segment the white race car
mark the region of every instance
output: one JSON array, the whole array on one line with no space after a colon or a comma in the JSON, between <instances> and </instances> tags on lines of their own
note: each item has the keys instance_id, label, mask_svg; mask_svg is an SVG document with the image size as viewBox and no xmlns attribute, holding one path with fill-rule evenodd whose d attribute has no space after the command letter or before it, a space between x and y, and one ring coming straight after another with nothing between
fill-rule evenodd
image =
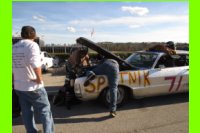
<instances>
[{"instance_id":1,"label":"white race car","mask_svg":"<svg viewBox=\"0 0 200 133\"><path fill-rule=\"evenodd\" d=\"M168 55L163 52L158 52L142 51L136 52L129 56L125 61L135 67L132 69L120 70L119 75L120 79L118 89L118 98L117 102L120 106L129 96L133 97L137 99L145 97L170 94L176 93L187 92L189 87L189 82L188 78L189 74L189 55L188 51L176 50L176 55ZM89 100L100 98L106 106L108 105L110 100L109 101L108 81L106 75L97 75L95 79L91 81L91 83L86 87L83 85L86 77L80 77L75 80L74 88L75 94L77 98L84 101Z\"/></svg>"},{"instance_id":2,"label":"white race car","mask_svg":"<svg viewBox=\"0 0 200 133\"><path fill-rule=\"evenodd\" d=\"M140 98L159 95L170 94L184 92L188 91L188 87L189 81L188 83L189 68L188 63L189 65L189 56L187 51L176 51L177 54L169 56L162 52L150 52L143 51L139 52L136 52L126 59L127 62L139 68L138 70L124 70L119 72L119 77L120 77L118 89L118 100L117 102L120 106L129 96L133 96L135 98ZM83 84L86 78L87 77L81 77L76 79L74 89L76 95L78 99L85 100L95 99L100 97L105 105L109 104L110 99L109 101L108 81L106 76L102 75L97 75L95 79L91 81L91 83L87 86L85 88Z\"/></svg>"}]
</instances>

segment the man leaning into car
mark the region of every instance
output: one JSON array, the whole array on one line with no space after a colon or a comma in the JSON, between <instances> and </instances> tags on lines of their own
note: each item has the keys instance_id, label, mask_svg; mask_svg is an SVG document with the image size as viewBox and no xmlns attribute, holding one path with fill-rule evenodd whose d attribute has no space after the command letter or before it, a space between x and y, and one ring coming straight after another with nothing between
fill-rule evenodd
<instances>
[{"instance_id":1,"label":"man leaning into car","mask_svg":"<svg viewBox=\"0 0 200 133\"><path fill-rule=\"evenodd\" d=\"M110 115L111 117L115 117L116 116L117 102L117 93L118 89L119 73L119 66L118 62L112 59L102 59L100 63L94 68L90 71L87 72L87 77L85 83L84 81L84 86L90 85L89 84L90 80L94 79L95 77L95 75L106 75L108 79L109 88L110 96Z\"/></svg>"},{"instance_id":2,"label":"man leaning into car","mask_svg":"<svg viewBox=\"0 0 200 133\"><path fill-rule=\"evenodd\" d=\"M91 67L91 69L90 70L86 72L87 77L84 83L84 86L87 86L91 83L89 82L95 78L95 75L106 75L108 79L110 95L110 115L111 117L115 117L116 116L117 102L117 95L119 76L119 66L118 62L112 59L101 59L100 63L98 65ZM71 59L73 55L74 55L73 59L77 59L74 64L78 67L78 66L81 67L85 65L86 63L86 65L90 64L89 59L89 57L87 53L88 52L86 49L86 53L84 50L76 49L78 50L72 50L70 58L71 56Z\"/></svg>"}]
</instances>

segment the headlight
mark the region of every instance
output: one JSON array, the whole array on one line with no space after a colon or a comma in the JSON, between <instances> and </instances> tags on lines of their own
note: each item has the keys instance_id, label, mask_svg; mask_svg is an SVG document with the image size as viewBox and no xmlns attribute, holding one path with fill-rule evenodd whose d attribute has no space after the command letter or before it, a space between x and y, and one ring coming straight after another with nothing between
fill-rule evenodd
<instances>
[{"instance_id":1,"label":"headlight","mask_svg":"<svg viewBox=\"0 0 200 133\"><path fill-rule=\"evenodd\" d=\"M82 97L80 84L75 84L74 87L74 91L76 96L78 97Z\"/></svg>"}]
</instances>

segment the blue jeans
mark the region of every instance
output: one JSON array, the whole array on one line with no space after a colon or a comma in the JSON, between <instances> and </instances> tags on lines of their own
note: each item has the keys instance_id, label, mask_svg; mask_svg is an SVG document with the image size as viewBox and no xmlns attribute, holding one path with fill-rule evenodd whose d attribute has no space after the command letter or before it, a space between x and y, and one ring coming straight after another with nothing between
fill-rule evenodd
<instances>
[{"instance_id":1,"label":"blue jeans","mask_svg":"<svg viewBox=\"0 0 200 133\"><path fill-rule=\"evenodd\" d=\"M110 111L116 111L117 105L117 92L118 88L119 74L119 65L116 60L110 59L106 59L104 62L98 65L94 69L90 70L95 73L97 75L106 75L108 79L110 95ZM90 73L89 71L88 73Z\"/></svg>"},{"instance_id":2,"label":"blue jeans","mask_svg":"<svg viewBox=\"0 0 200 133\"><path fill-rule=\"evenodd\" d=\"M54 124L52 114L50 109L50 105L47 94L45 88L41 88L34 91L18 91L16 90L17 95L19 96L19 100L21 108L23 121L26 129L27 133L37 133L37 128L35 124L34 115L33 111L34 112L35 111L40 114L39 115L43 125L43 132L46 133L54 133Z\"/></svg>"}]
</instances>

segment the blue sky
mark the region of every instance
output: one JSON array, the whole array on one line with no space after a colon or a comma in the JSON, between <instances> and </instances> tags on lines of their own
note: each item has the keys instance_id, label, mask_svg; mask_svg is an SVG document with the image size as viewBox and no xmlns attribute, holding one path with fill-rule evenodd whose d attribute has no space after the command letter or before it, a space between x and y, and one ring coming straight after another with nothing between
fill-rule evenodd
<instances>
[{"instance_id":1,"label":"blue sky","mask_svg":"<svg viewBox=\"0 0 200 133\"><path fill-rule=\"evenodd\" d=\"M76 39L81 36L89 39L96 42L102 42L106 41L115 42L163 42L171 40L177 42L189 42L189 15L188 2L13 2L13 10L12 31L13 36L19 36L20 34L21 27L25 25L30 25L35 27L38 36L44 40L46 44L74 44Z\"/></svg>"}]
</instances>

